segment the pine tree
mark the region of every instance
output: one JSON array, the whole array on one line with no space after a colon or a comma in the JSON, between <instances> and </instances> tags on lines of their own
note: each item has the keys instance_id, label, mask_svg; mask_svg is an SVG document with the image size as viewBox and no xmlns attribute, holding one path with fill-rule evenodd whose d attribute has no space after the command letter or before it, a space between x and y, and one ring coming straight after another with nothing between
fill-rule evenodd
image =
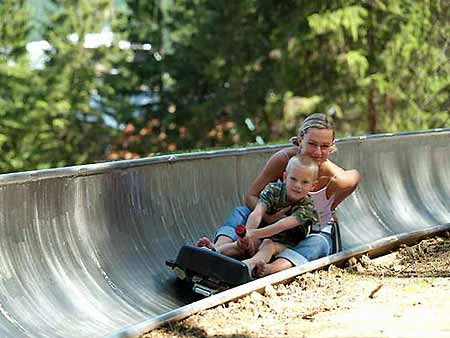
<instances>
[{"instance_id":1,"label":"pine tree","mask_svg":"<svg viewBox=\"0 0 450 338\"><path fill-rule=\"evenodd\" d=\"M21 170L29 168L28 163L33 151L27 145L26 138L33 125L29 123L33 118L30 109L34 101L34 88L40 84L33 76L33 71L30 65L26 49L27 37L30 32L30 14L25 1L5 0L0 3L0 17L9 19L0 21L0 140L0 171L4 173Z\"/></svg>"},{"instance_id":2,"label":"pine tree","mask_svg":"<svg viewBox=\"0 0 450 338\"><path fill-rule=\"evenodd\" d=\"M94 1L81 0L58 2L54 3L56 9L46 29L44 37L52 45L52 50L47 53L47 61L44 68L39 74L44 82L40 92L41 100L39 106L45 116L36 133L38 140L36 147L40 147L39 158L50 166L60 166L87 163L103 160L114 135L115 130L106 123L104 114L97 101L99 89L108 90L104 88L104 77L111 73L112 69L109 55L115 55L112 41L107 41L97 46L89 46L88 38L94 34L104 33L108 36L111 23L114 19L110 0L98 0Z\"/></svg>"}]
</instances>

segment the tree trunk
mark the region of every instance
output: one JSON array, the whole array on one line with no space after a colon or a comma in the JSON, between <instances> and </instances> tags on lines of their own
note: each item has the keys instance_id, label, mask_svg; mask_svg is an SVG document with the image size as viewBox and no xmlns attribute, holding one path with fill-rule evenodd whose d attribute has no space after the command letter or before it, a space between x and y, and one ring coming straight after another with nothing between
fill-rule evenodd
<instances>
[{"instance_id":1,"label":"tree trunk","mask_svg":"<svg viewBox=\"0 0 450 338\"><path fill-rule=\"evenodd\" d=\"M375 99L376 89L374 84L372 80L369 88L368 97L368 124L369 134L373 134L377 132L377 112L375 104Z\"/></svg>"},{"instance_id":2,"label":"tree trunk","mask_svg":"<svg viewBox=\"0 0 450 338\"><path fill-rule=\"evenodd\" d=\"M375 19L374 16L375 14L372 6L370 0L367 7L368 13L368 29L367 33L368 49L369 74L373 74L373 69L375 65L375 51L374 30L373 32L374 27L373 23ZM372 80L369 87L367 99L368 115L368 133L373 134L377 132L377 113L375 101L376 89L374 82Z\"/></svg>"}]
</instances>

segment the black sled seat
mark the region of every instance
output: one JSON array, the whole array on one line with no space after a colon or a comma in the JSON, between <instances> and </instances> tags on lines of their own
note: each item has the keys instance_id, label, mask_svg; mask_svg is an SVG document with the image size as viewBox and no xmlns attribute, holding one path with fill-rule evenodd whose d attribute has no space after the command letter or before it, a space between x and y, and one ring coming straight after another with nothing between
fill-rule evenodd
<instances>
[{"instance_id":1,"label":"black sled seat","mask_svg":"<svg viewBox=\"0 0 450 338\"><path fill-rule=\"evenodd\" d=\"M249 274L247 266L240 261L203 247L199 247L188 245L184 245L180 250L175 261L171 260L166 260L166 265L175 271L179 279L185 281L192 283L192 288L194 292L207 296L222 291L226 289L246 283L252 280Z\"/></svg>"}]
</instances>

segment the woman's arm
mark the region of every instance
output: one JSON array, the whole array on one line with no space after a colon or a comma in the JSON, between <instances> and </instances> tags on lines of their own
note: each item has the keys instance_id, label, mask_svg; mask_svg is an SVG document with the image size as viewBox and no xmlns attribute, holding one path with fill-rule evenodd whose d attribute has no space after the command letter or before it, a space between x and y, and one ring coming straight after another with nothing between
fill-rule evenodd
<instances>
[{"instance_id":1,"label":"woman's arm","mask_svg":"<svg viewBox=\"0 0 450 338\"><path fill-rule=\"evenodd\" d=\"M334 185L337 190L339 189L342 190L346 190L350 188L356 187L360 180L360 176L359 172L355 169L351 169L353 170L344 170L344 171L333 176L330 181L330 185Z\"/></svg>"},{"instance_id":2,"label":"woman's arm","mask_svg":"<svg viewBox=\"0 0 450 338\"><path fill-rule=\"evenodd\" d=\"M293 216L289 216L280 220L275 223L265 227L257 229L249 230L248 232L248 236L257 239L270 237L275 235L279 233L293 228L299 225L298 217Z\"/></svg>"},{"instance_id":3,"label":"woman's arm","mask_svg":"<svg viewBox=\"0 0 450 338\"><path fill-rule=\"evenodd\" d=\"M355 190L360 180L360 176L359 172L355 169L345 170L328 160L321 165L322 175L329 176L329 181L327 189L327 197L335 196L333 205L332 206L332 210L348 196Z\"/></svg>"},{"instance_id":4,"label":"woman's arm","mask_svg":"<svg viewBox=\"0 0 450 338\"><path fill-rule=\"evenodd\" d=\"M255 208L259 199L259 194L269 182L273 182L277 180L282 178L283 173L291 155L295 150L296 149L292 148L294 150L281 150L272 155L262 170L257 177L253 182L250 187L245 196L245 204L251 209Z\"/></svg>"},{"instance_id":5,"label":"woman's arm","mask_svg":"<svg viewBox=\"0 0 450 338\"><path fill-rule=\"evenodd\" d=\"M337 189L346 189L354 186L358 184L360 179L359 173L356 169L346 170L340 167L334 163L328 160L320 165L321 176L325 176L329 177L330 183L335 184Z\"/></svg>"}]
</instances>

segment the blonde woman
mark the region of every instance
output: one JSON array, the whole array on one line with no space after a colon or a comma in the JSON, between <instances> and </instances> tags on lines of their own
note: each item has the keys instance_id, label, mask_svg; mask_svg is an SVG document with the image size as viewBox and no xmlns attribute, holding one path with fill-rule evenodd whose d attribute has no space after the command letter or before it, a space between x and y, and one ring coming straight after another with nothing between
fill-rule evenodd
<instances>
[{"instance_id":1,"label":"blonde woman","mask_svg":"<svg viewBox=\"0 0 450 338\"><path fill-rule=\"evenodd\" d=\"M207 238L201 238L196 245L210 247L219 251L223 245L237 240L234 227L239 224L245 224L250 213L256 206L259 199L259 194L268 183L282 180L286 166L290 158L296 154L308 155L319 164L319 182L310 193L314 203L314 207L319 216L319 223L312 228L312 233L293 248L286 249L277 255L272 263L258 266L257 275L262 276L303 264L309 261L323 257L333 253L336 249L333 244L336 231L336 225L333 213L336 207L355 190L360 180L360 176L357 170L346 170L331 162L328 158L335 145L334 129L330 120L325 114L317 113L308 116L300 126L298 136L291 140L294 146L279 151L272 155L260 173L251 185L245 197L246 207L239 207L235 209L221 227L216 232L213 245ZM268 224L272 224L285 216L289 213L289 209L285 208L272 215L265 215L263 221ZM255 253L257 244L253 242L239 239L239 246L251 256Z\"/></svg>"}]
</instances>

